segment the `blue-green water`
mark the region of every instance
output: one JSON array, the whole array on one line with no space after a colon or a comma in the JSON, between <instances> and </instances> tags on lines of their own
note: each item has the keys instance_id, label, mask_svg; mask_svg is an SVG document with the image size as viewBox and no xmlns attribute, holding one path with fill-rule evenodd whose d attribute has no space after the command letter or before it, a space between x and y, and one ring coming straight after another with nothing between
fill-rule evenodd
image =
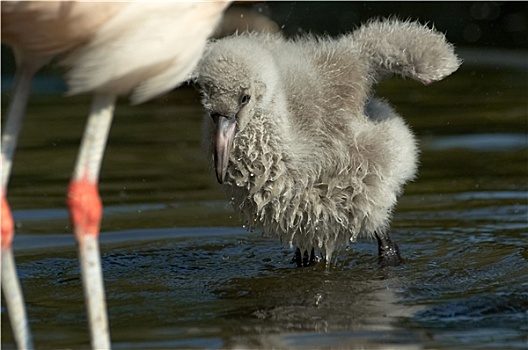
<instances>
[{"instance_id":1,"label":"blue-green water","mask_svg":"<svg viewBox=\"0 0 528 350\"><path fill-rule=\"evenodd\" d=\"M291 249L257 232L247 233L238 222L215 181L200 146L201 107L193 88L182 88L169 95L138 107L129 107L124 99L118 104L101 175L101 193L105 206L101 248L113 347L122 349L165 348L362 348L374 349L455 348L526 348L528 335L528 154L527 70L465 66L445 81L425 87L414 82L395 79L382 84L378 90L404 116L420 139L422 153L419 179L408 185L397 207L392 225L393 236L400 246L405 262L401 267L380 269L377 262L375 241L360 241L338 256L331 267L294 268ZM35 343L38 348L88 348L89 342L76 251L64 205L64 197L89 105L89 97L63 97L50 94L32 96L8 192L16 223L15 253ZM2 349L14 348L7 312L2 303Z\"/></svg>"}]
</instances>

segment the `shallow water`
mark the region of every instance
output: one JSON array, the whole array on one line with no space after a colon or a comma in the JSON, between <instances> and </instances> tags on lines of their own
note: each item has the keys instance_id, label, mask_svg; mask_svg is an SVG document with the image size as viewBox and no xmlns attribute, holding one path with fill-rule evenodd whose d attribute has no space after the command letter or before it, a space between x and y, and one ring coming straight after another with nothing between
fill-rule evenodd
<instances>
[{"instance_id":1,"label":"shallow water","mask_svg":"<svg viewBox=\"0 0 528 350\"><path fill-rule=\"evenodd\" d=\"M419 179L408 185L395 211L392 230L406 263L397 268L378 268L375 242L360 241L338 255L329 270L321 265L299 269L290 264L294 252L257 232L248 233L241 227L213 178L199 144L201 111L195 91L186 87L168 96L137 107L129 107L124 100L119 103L102 171L101 192L106 207L101 237L102 258L113 346L118 349L169 348L363 348L375 349L452 348L526 348L528 333L528 158L527 71L465 67L443 82L425 87L411 81L394 80L383 83L378 90L407 120L420 139L422 152ZM90 99L37 94L31 99L8 193L17 225L15 254L37 348L76 348L89 346L76 251L64 205L64 196ZM2 349L15 348L6 311L2 304Z\"/></svg>"}]
</instances>

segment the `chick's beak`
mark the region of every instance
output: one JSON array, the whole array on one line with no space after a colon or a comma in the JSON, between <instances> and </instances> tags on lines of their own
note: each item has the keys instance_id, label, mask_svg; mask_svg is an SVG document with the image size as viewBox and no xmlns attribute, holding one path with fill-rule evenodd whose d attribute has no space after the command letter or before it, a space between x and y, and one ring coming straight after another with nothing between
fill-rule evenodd
<instances>
[{"instance_id":1,"label":"chick's beak","mask_svg":"<svg viewBox=\"0 0 528 350\"><path fill-rule=\"evenodd\" d=\"M229 158L232 150L236 127L236 115L229 116L217 115L212 117L216 123L216 127L214 135L214 163L217 179L220 184L222 184L226 175L229 162Z\"/></svg>"}]
</instances>

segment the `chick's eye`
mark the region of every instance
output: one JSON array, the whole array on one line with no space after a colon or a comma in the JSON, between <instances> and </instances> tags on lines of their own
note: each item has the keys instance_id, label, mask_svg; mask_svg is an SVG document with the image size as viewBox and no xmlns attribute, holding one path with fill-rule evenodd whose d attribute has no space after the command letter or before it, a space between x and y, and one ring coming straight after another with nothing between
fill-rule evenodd
<instances>
[{"instance_id":1,"label":"chick's eye","mask_svg":"<svg viewBox=\"0 0 528 350\"><path fill-rule=\"evenodd\" d=\"M247 104L250 100L251 96L247 94L243 94L245 95L242 95L240 100L240 104L243 105Z\"/></svg>"}]
</instances>

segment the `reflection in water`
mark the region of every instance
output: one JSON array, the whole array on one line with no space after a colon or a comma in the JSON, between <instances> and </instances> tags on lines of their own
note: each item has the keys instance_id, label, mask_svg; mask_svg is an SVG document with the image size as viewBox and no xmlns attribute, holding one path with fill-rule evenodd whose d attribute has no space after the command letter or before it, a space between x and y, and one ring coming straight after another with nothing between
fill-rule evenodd
<instances>
[{"instance_id":1,"label":"reflection in water","mask_svg":"<svg viewBox=\"0 0 528 350\"><path fill-rule=\"evenodd\" d=\"M479 70L466 67L445 81L425 89L410 81L388 81L378 89L408 121L421 140L422 153L419 179L408 186L396 209L392 227L406 263L401 267L385 269L378 268L375 243L362 240L337 256L332 267L294 268L290 261L294 252L257 232L247 233L239 224L209 170L199 142L202 114L195 91L189 88L139 107L129 107L124 100L119 104L103 166L101 192L105 206L102 238L103 262L113 343L116 348L302 348L306 347L329 348L522 348L526 344L528 297L527 259L528 215L526 73ZM89 346L76 252L64 204L64 197L89 102L88 97L34 96L31 101L16 160L9 194L17 226L15 250L36 346L46 348ZM7 315L2 307L2 348L14 348Z\"/></svg>"},{"instance_id":2,"label":"reflection in water","mask_svg":"<svg viewBox=\"0 0 528 350\"><path fill-rule=\"evenodd\" d=\"M425 145L437 150L452 149L468 149L474 151L479 151L498 152L502 151L506 152L510 152L514 150L525 150L528 146L528 134L485 134L463 135L444 137L436 137L427 144Z\"/></svg>"}]
</instances>

